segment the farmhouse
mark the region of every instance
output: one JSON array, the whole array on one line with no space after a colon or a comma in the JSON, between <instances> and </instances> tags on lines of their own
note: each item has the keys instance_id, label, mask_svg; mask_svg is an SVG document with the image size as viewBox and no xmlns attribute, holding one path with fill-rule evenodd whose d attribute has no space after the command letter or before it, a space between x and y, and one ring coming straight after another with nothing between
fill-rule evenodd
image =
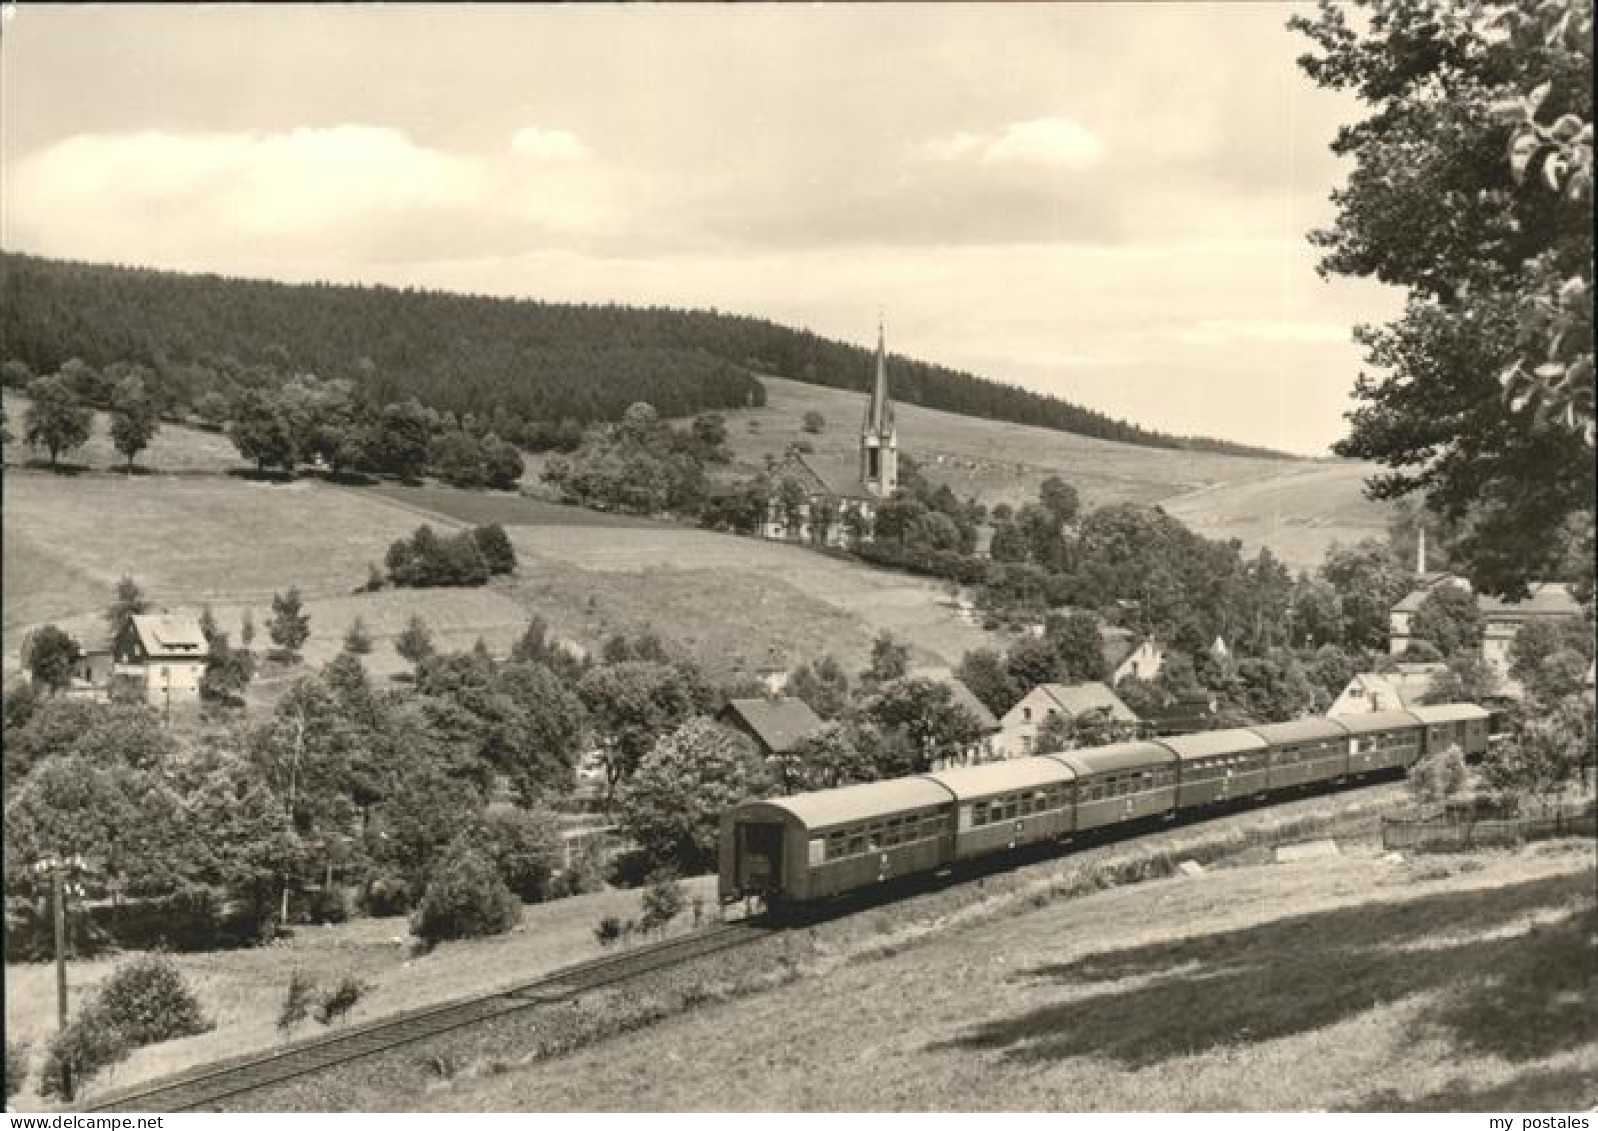
<instances>
[{"instance_id":1,"label":"farmhouse","mask_svg":"<svg viewBox=\"0 0 1598 1131\"><path fill-rule=\"evenodd\" d=\"M200 687L210 653L209 645L197 619L190 615L134 615L128 619L112 641L114 675L131 677L147 702L153 706L164 707L198 703Z\"/></svg>"},{"instance_id":2,"label":"farmhouse","mask_svg":"<svg viewBox=\"0 0 1598 1131\"><path fill-rule=\"evenodd\" d=\"M790 696L770 698L731 699L717 716L719 721L753 739L764 758L790 753L803 738L823 725L823 721L803 700Z\"/></svg>"},{"instance_id":3,"label":"farmhouse","mask_svg":"<svg viewBox=\"0 0 1598 1131\"><path fill-rule=\"evenodd\" d=\"M1527 599L1513 602L1477 595L1476 602L1484 621L1484 634L1481 649L1482 658L1503 679L1509 675L1511 645L1522 627L1530 622L1568 619L1580 616L1580 608L1569 585L1564 583L1533 582ZM1413 639L1413 619L1428 595L1440 586L1449 585L1471 592L1468 580L1449 574L1423 575L1420 583L1390 610L1389 652L1401 656Z\"/></svg>"},{"instance_id":4,"label":"farmhouse","mask_svg":"<svg viewBox=\"0 0 1598 1131\"><path fill-rule=\"evenodd\" d=\"M878 502L893 495L898 486L897 437L893 406L889 397L884 334L880 323L875 382L863 419L857 466L829 466L826 460L791 449L772 474L773 490L761 534L768 539L808 541L829 546L845 546L869 540Z\"/></svg>"},{"instance_id":5,"label":"farmhouse","mask_svg":"<svg viewBox=\"0 0 1598 1131\"><path fill-rule=\"evenodd\" d=\"M1025 695L1000 720L1000 731L994 741L994 750L1003 758L1024 757L1035 752L1038 731L1045 720L1053 716L1063 716L1069 721L1093 711L1106 710L1117 731L1127 738L1135 735L1142 721L1105 683L1095 681L1071 685L1053 683L1040 685Z\"/></svg>"},{"instance_id":6,"label":"farmhouse","mask_svg":"<svg viewBox=\"0 0 1598 1131\"><path fill-rule=\"evenodd\" d=\"M1405 709L1422 703L1437 674L1445 670L1447 665L1439 662L1423 663L1398 663L1395 671L1384 673L1357 673L1325 713L1330 716Z\"/></svg>"}]
</instances>

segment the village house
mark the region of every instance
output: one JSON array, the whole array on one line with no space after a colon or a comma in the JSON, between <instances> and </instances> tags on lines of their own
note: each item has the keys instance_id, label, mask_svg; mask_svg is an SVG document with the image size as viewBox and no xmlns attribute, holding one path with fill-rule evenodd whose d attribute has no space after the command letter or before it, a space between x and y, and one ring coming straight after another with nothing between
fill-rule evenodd
<instances>
[{"instance_id":1,"label":"village house","mask_svg":"<svg viewBox=\"0 0 1598 1131\"><path fill-rule=\"evenodd\" d=\"M824 725L824 721L802 700L790 695L768 698L731 699L717 716L718 721L746 735L754 741L763 757L782 756L791 753L802 739Z\"/></svg>"},{"instance_id":2,"label":"village house","mask_svg":"<svg viewBox=\"0 0 1598 1131\"><path fill-rule=\"evenodd\" d=\"M1422 663L1398 663L1395 671L1380 673L1369 672L1355 674L1325 714L1331 716L1404 709L1421 704L1432 686L1435 677L1447 667L1439 662Z\"/></svg>"},{"instance_id":3,"label":"village house","mask_svg":"<svg viewBox=\"0 0 1598 1131\"><path fill-rule=\"evenodd\" d=\"M1509 678L1512 645L1521 628L1531 622L1571 619L1580 616L1580 608L1569 584L1554 582L1533 582L1526 600L1506 601L1493 597L1476 595L1476 604L1483 617L1482 657L1512 692L1515 688ZM1389 653L1396 656L1404 654L1414 639L1413 620L1424 601L1440 585L1454 586L1468 593L1472 591L1468 580L1449 574L1432 575L1403 597L1390 611Z\"/></svg>"},{"instance_id":4,"label":"village house","mask_svg":"<svg viewBox=\"0 0 1598 1131\"><path fill-rule=\"evenodd\" d=\"M969 765L994 760L998 757L993 746L1000 731L1000 721L965 683L958 679L949 668L925 667L910 670L907 676L933 682L949 688L952 703L962 708L976 721L979 731L977 739L960 750L950 751L935 760L931 767L934 771L962 765Z\"/></svg>"},{"instance_id":5,"label":"village house","mask_svg":"<svg viewBox=\"0 0 1598 1131\"><path fill-rule=\"evenodd\" d=\"M113 674L118 677L130 677L145 701L153 706L164 708L199 703L201 681L210 655L209 644L196 618L188 615L145 614L130 616L112 642Z\"/></svg>"},{"instance_id":6,"label":"village house","mask_svg":"<svg viewBox=\"0 0 1598 1131\"><path fill-rule=\"evenodd\" d=\"M883 329L880 323L875 382L863 419L857 463L844 467L838 461L790 450L772 473L773 493L769 500L761 534L768 539L801 541L842 548L869 540L879 501L892 497L898 486L897 434L892 403L889 396Z\"/></svg>"},{"instance_id":7,"label":"village house","mask_svg":"<svg viewBox=\"0 0 1598 1131\"><path fill-rule=\"evenodd\" d=\"M994 750L1002 759L1029 756L1035 752L1038 732L1045 720L1053 716L1064 716L1068 722L1093 711L1105 710L1121 737L1129 738L1136 735L1142 723L1139 718L1105 683L1095 681L1071 685L1052 683L1039 685L1026 694L1000 719L1000 730L993 743Z\"/></svg>"}]
</instances>

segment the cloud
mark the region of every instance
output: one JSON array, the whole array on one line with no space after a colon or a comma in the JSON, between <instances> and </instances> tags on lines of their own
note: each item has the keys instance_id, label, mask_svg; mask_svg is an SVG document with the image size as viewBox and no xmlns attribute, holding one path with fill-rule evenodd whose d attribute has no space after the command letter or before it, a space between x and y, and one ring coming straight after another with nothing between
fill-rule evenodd
<instances>
[{"instance_id":1,"label":"cloud","mask_svg":"<svg viewBox=\"0 0 1598 1131\"><path fill-rule=\"evenodd\" d=\"M6 232L48 253L134 260L161 260L177 253L206 250L210 257L313 254L317 257L400 259L494 247L515 248L594 238L620 223L620 186L587 166L585 146L571 133L532 126L521 128L505 152L459 153L417 144L399 130L359 123L277 132L143 132L75 135L56 143L6 169Z\"/></svg>"},{"instance_id":2,"label":"cloud","mask_svg":"<svg viewBox=\"0 0 1598 1131\"><path fill-rule=\"evenodd\" d=\"M1099 138L1081 124L1067 118L1047 117L1012 123L998 133L986 136L961 132L929 140L922 148L923 155L935 162L955 162L972 158L987 166L1014 164L1066 171L1084 170L1099 164L1106 150Z\"/></svg>"},{"instance_id":3,"label":"cloud","mask_svg":"<svg viewBox=\"0 0 1598 1131\"><path fill-rule=\"evenodd\" d=\"M590 155L587 149L576 136L566 131L535 126L520 128L513 137L511 149L516 153L546 161L571 161L586 160Z\"/></svg>"}]
</instances>

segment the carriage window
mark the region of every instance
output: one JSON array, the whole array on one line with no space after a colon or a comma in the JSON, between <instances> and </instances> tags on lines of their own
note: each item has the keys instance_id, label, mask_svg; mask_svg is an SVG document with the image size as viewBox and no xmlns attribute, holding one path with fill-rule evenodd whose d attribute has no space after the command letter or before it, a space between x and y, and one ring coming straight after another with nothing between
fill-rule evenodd
<instances>
[{"instance_id":1,"label":"carriage window","mask_svg":"<svg viewBox=\"0 0 1598 1131\"><path fill-rule=\"evenodd\" d=\"M863 853L866 849L866 838L864 833L857 832L852 834L848 839L846 851L846 855L853 856Z\"/></svg>"}]
</instances>

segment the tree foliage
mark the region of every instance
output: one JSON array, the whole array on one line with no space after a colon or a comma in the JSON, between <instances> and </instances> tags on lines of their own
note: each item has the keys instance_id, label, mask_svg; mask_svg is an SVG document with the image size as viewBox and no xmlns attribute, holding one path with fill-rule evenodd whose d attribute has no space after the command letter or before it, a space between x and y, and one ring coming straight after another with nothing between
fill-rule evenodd
<instances>
[{"instance_id":1,"label":"tree foliage","mask_svg":"<svg viewBox=\"0 0 1598 1131\"><path fill-rule=\"evenodd\" d=\"M272 613L266 625L269 637L283 655L295 659L310 635L310 615L303 610L299 589L291 587L287 592L274 594L272 600Z\"/></svg>"},{"instance_id":2,"label":"tree foliage","mask_svg":"<svg viewBox=\"0 0 1598 1131\"><path fill-rule=\"evenodd\" d=\"M93 416L91 408L82 403L77 394L60 374L37 378L28 387L30 402L25 415L25 439L31 445L45 449L48 454L51 468L57 467L59 456L82 446L89 439Z\"/></svg>"},{"instance_id":3,"label":"tree foliage","mask_svg":"<svg viewBox=\"0 0 1598 1131\"><path fill-rule=\"evenodd\" d=\"M693 718L655 743L627 784L620 797L621 824L626 833L655 865L672 867L684 874L695 874L715 868L720 816L737 803L770 795L775 783L748 738L704 718Z\"/></svg>"},{"instance_id":4,"label":"tree foliage","mask_svg":"<svg viewBox=\"0 0 1598 1131\"><path fill-rule=\"evenodd\" d=\"M53 691L62 690L70 684L74 667L82 653L78 641L55 625L44 625L29 636L25 662L35 684Z\"/></svg>"},{"instance_id":5,"label":"tree foliage","mask_svg":"<svg viewBox=\"0 0 1598 1131\"><path fill-rule=\"evenodd\" d=\"M1390 469L1369 484L1376 498L1417 494L1462 531L1452 549L1477 589L1512 597L1523 595L1528 580L1549 578L1565 553L1563 532L1574 516L1585 516L1588 561L1593 491L1591 241L1591 0L1422 4L1399 0L1364 0L1356 6L1322 0L1318 14L1290 21L1315 44L1299 63L1319 86L1355 93L1370 109L1365 119L1341 128L1331 148L1354 162L1347 185L1335 193L1336 223L1311 237L1323 250L1322 273L1374 277L1409 292L1404 314L1387 326L1362 328L1358 336L1376 373L1360 376L1350 436L1336 446L1340 454L1378 461Z\"/></svg>"}]
</instances>

